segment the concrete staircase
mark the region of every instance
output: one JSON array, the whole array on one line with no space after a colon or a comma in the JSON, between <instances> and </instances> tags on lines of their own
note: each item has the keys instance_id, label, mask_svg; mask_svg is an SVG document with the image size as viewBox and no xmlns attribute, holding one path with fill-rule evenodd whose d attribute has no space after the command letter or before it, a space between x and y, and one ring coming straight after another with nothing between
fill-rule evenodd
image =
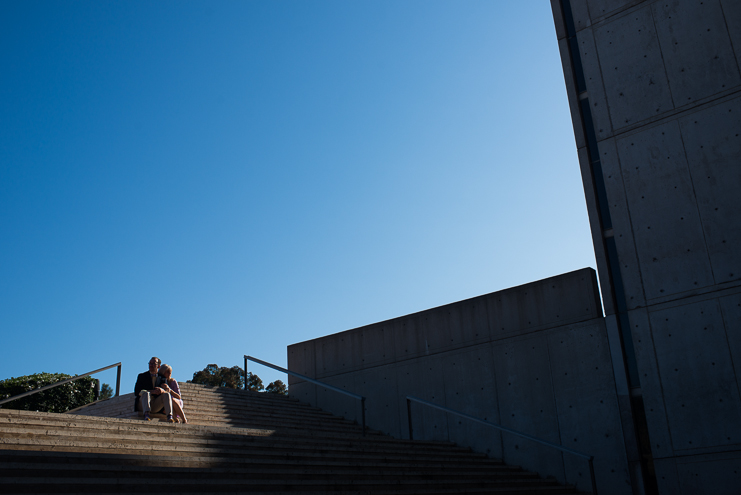
<instances>
[{"instance_id":1,"label":"concrete staircase","mask_svg":"<svg viewBox=\"0 0 741 495\"><path fill-rule=\"evenodd\" d=\"M363 438L360 426L284 396L181 384L189 425L142 421L133 411L133 395L129 394L77 410L72 414L54 414L0 409L0 493L197 493L201 494L250 493L436 494L453 493L527 494L576 493L573 489L448 443L398 440L372 431Z\"/></svg>"}]
</instances>

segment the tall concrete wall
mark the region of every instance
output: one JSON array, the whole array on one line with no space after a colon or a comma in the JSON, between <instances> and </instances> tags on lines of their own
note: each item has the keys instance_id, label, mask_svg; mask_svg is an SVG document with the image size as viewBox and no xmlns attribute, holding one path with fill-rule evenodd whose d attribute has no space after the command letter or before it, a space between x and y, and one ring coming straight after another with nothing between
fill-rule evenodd
<instances>
[{"instance_id":1,"label":"tall concrete wall","mask_svg":"<svg viewBox=\"0 0 741 495\"><path fill-rule=\"evenodd\" d=\"M633 462L641 455L638 442L643 442L644 474L652 475L647 456L651 457L659 494L739 493L741 485L741 181L741 3L737 0L552 0L552 4L566 80L607 317L613 349L622 349L625 370L616 372L623 414L637 424L638 440L629 456ZM641 421L646 421L647 435L641 435Z\"/></svg>"},{"instance_id":2,"label":"tall concrete wall","mask_svg":"<svg viewBox=\"0 0 741 495\"><path fill-rule=\"evenodd\" d=\"M294 345L288 347L288 368L367 397L367 425L399 438L408 438L405 395L412 395L595 456L596 475L602 494L630 494L630 480L606 327L602 317L595 272L590 268ZM452 441L546 474L577 483L580 488L589 491L589 476L586 462L519 438L417 405L412 406L415 438ZM289 377L290 395L351 419L360 420L358 401Z\"/></svg>"}]
</instances>

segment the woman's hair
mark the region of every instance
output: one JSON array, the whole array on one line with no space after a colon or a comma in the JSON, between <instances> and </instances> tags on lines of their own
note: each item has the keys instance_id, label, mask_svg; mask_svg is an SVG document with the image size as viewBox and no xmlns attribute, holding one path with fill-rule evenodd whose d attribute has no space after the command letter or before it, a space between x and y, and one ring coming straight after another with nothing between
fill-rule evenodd
<instances>
[{"instance_id":1,"label":"woman's hair","mask_svg":"<svg viewBox=\"0 0 741 495\"><path fill-rule=\"evenodd\" d=\"M165 370L169 371L170 376L172 379L172 369L171 365L163 364L159 367L158 374L164 377L165 375Z\"/></svg>"}]
</instances>

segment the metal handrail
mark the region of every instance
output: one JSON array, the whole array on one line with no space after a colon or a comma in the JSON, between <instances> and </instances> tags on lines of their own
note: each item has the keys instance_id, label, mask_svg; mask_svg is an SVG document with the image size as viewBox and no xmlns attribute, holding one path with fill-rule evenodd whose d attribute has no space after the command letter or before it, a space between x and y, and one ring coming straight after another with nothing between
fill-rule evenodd
<instances>
[{"instance_id":1,"label":"metal handrail","mask_svg":"<svg viewBox=\"0 0 741 495\"><path fill-rule=\"evenodd\" d=\"M408 423L410 440L413 440L413 434L411 408L411 402L414 401L427 406L444 411L444 412L456 415L487 426L492 427L541 444L588 460L592 487L592 494L597 495L597 490L593 462L594 457L529 435L511 429L464 413L411 396L406 396Z\"/></svg>"},{"instance_id":2,"label":"metal handrail","mask_svg":"<svg viewBox=\"0 0 741 495\"><path fill-rule=\"evenodd\" d=\"M352 393L334 386L325 383L306 376L280 367L245 354L244 359L245 364L244 368L245 374L245 390L248 390L247 375L247 362L249 360L287 374L294 376L323 387L352 397L361 402L362 431L364 437L366 433L366 424L365 420L366 412L365 403L366 397Z\"/></svg>"},{"instance_id":3,"label":"metal handrail","mask_svg":"<svg viewBox=\"0 0 741 495\"><path fill-rule=\"evenodd\" d=\"M0 405L12 401L28 396L71 382L96 373L110 369L114 367L118 367L117 374L116 391L115 396L119 396L121 375L121 362L115 364L80 375L75 376L56 383L52 384L17 395L0 401Z\"/></svg>"}]
</instances>

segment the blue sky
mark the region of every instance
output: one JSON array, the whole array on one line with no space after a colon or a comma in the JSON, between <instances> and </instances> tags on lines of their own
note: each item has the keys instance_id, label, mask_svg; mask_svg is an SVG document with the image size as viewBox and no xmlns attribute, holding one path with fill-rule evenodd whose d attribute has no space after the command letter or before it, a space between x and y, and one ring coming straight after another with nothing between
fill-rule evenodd
<instances>
[{"instance_id":1,"label":"blue sky","mask_svg":"<svg viewBox=\"0 0 741 495\"><path fill-rule=\"evenodd\" d=\"M122 360L124 394L154 354L173 366L176 379L183 381L210 363L233 367L247 353L285 367L287 345L563 273L595 264L550 2L435 1L45 2L0 1L0 130L0 379L43 371L78 374ZM267 382L284 376L256 366L250 368ZM104 382L115 383L115 371L100 376Z\"/></svg>"}]
</instances>

